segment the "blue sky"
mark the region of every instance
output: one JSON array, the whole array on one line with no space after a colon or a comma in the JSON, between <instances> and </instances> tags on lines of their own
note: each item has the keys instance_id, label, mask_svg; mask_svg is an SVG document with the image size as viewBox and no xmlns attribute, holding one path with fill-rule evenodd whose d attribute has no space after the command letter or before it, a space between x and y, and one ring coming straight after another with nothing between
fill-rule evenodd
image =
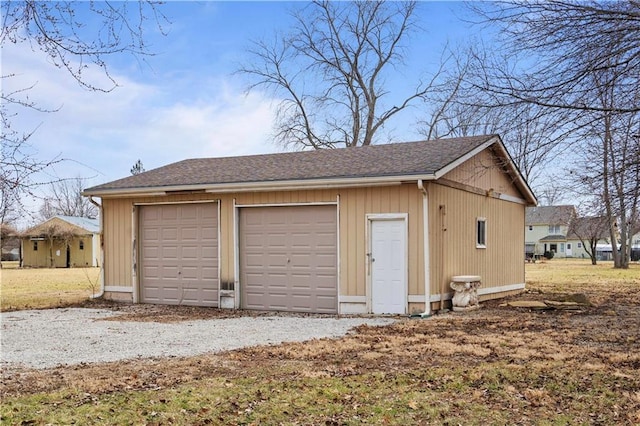
<instances>
[{"instance_id":1,"label":"blue sky","mask_svg":"<svg viewBox=\"0 0 640 426\"><path fill-rule=\"evenodd\" d=\"M42 53L32 51L28 45L2 46L2 74L16 73L17 77L5 81L5 90L36 84L28 96L42 107L60 110L50 114L23 111L14 121L14 126L24 131L37 130L29 140L36 155L44 159L58 156L70 160L59 163L51 173L60 178L87 177L89 186L128 176L131 166L140 158L147 170L187 158L229 156L282 151L271 140L274 100L266 93L255 91L245 94L246 80L233 72L244 59L250 40L271 36L276 31L286 32L291 24L290 10L304 4L295 2L168 2L162 9L171 22L166 28L167 36L150 33L151 50L157 54L142 61L127 55L112 58L109 69L120 86L108 93L91 92L81 88L67 73L52 66ZM406 58L407 65L388 86L400 92L423 69L438 65L443 47L447 42L454 45L469 38L474 30L459 18L465 14L462 2L420 2L417 13L419 23L426 30L411 39ZM392 134L400 142L420 138L408 123L414 118L405 117ZM85 75L92 81L106 83L103 76L89 69Z\"/></svg>"}]
</instances>

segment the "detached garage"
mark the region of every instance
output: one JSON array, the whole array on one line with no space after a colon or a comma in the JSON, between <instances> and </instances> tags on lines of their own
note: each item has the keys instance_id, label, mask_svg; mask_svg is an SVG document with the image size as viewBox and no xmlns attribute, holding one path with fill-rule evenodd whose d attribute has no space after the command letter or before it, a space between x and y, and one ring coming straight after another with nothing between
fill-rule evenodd
<instances>
[{"instance_id":1,"label":"detached garage","mask_svg":"<svg viewBox=\"0 0 640 426\"><path fill-rule=\"evenodd\" d=\"M485 136L371 146L343 149L220 158L190 159L85 190L85 195L101 198L104 266L102 294L106 298L137 303L176 304L225 308L325 313L358 313L395 314L428 313L434 305L451 300L450 280L457 275L481 276L480 299L500 297L524 289L523 234L525 207L537 204L534 196L511 160L498 135Z\"/></svg>"}]
</instances>

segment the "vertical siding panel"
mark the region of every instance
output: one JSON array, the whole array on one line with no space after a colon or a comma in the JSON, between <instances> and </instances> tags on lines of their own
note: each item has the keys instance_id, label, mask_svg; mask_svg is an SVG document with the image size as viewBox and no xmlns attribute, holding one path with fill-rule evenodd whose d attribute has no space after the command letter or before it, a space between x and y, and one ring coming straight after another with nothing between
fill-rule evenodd
<instances>
[{"instance_id":1,"label":"vertical siding panel","mask_svg":"<svg viewBox=\"0 0 640 426\"><path fill-rule=\"evenodd\" d=\"M358 246L358 241L355 237L358 225L358 218L356 217L357 205L356 190L352 189L347 191L348 197L347 195L346 211L344 212L347 225L345 234L343 236L343 240L347 243L342 247L346 249L347 255L346 257L347 265L342 265L347 268L348 273L347 278L347 290L349 295L354 295L358 294L357 283L357 268Z\"/></svg>"},{"instance_id":2,"label":"vertical siding panel","mask_svg":"<svg viewBox=\"0 0 640 426\"><path fill-rule=\"evenodd\" d=\"M357 251L354 255L355 259L357 274L357 279L354 294L366 295L366 255L368 248L366 238L366 215L365 211L366 195L366 191L361 188L355 191L356 201L356 209L355 213L356 221L355 238L357 242Z\"/></svg>"},{"instance_id":3,"label":"vertical siding panel","mask_svg":"<svg viewBox=\"0 0 640 426\"><path fill-rule=\"evenodd\" d=\"M235 225L234 220L233 198L230 195L218 196L220 204L215 206L219 211L219 230L220 240L218 241L220 254L219 265L220 284L224 283L233 282L235 278L234 271L233 241Z\"/></svg>"},{"instance_id":4,"label":"vertical siding panel","mask_svg":"<svg viewBox=\"0 0 640 426\"><path fill-rule=\"evenodd\" d=\"M400 195L402 191L402 186L398 187L384 188L387 190L383 192L387 193L388 207L388 213L398 213L403 212L401 213L407 212L400 209Z\"/></svg>"},{"instance_id":5,"label":"vertical siding panel","mask_svg":"<svg viewBox=\"0 0 640 426\"><path fill-rule=\"evenodd\" d=\"M418 242L420 229L420 225L422 221L422 216L418 213L416 194L418 192L417 188L410 185L403 185L402 198L400 202L400 210L408 213L408 239L407 244L408 250L409 280L409 294L422 294L420 282L420 271L422 268L418 251Z\"/></svg>"},{"instance_id":6,"label":"vertical siding panel","mask_svg":"<svg viewBox=\"0 0 640 426\"><path fill-rule=\"evenodd\" d=\"M431 225L431 251L433 292L438 293L442 287L447 286L452 275L470 274L482 276L482 288L524 283L524 264L522 250L524 243L524 206L480 195L438 185L431 185L429 190L431 206L430 211L437 215L439 204L446 204L448 228L444 251L442 247L441 231L434 235L436 226ZM477 217L487 217L487 249L478 249L475 245L475 226ZM442 252L445 256L443 275L439 273L441 269ZM454 222L457 226L451 226Z\"/></svg>"},{"instance_id":7,"label":"vertical siding panel","mask_svg":"<svg viewBox=\"0 0 640 426\"><path fill-rule=\"evenodd\" d=\"M382 213L382 198L380 194L380 187L376 187L371 189L371 197L370 201L371 205L371 209L370 212L373 213Z\"/></svg>"}]
</instances>

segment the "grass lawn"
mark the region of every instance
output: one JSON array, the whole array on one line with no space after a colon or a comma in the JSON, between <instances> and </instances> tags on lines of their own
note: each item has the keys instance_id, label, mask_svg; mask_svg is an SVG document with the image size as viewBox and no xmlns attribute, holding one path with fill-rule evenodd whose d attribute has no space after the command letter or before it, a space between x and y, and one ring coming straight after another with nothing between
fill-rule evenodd
<instances>
[{"instance_id":1,"label":"grass lawn","mask_svg":"<svg viewBox=\"0 0 640 426\"><path fill-rule=\"evenodd\" d=\"M3 267L0 271L0 311L49 308L74 304L87 300L91 294L99 291L99 268L64 268L50 269L46 268L22 269L17 268L17 262L2 262Z\"/></svg>"},{"instance_id":2,"label":"grass lawn","mask_svg":"<svg viewBox=\"0 0 640 426\"><path fill-rule=\"evenodd\" d=\"M587 262L558 260L526 265L529 290L516 299L556 300L565 294L584 293L593 304L576 310L532 310L506 307L502 301L485 302L482 309L462 314L450 313L426 319L404 319L386 327L361 327L347 337L252 348L188 358L142 360L2 373L0 384L0 424L68 424L203 425L207 424L286 425L432 424L437 425L639 425L640 417L640 264L626 271L613 270L610 263L593 267Z\"/></svg>"}]
</instances>

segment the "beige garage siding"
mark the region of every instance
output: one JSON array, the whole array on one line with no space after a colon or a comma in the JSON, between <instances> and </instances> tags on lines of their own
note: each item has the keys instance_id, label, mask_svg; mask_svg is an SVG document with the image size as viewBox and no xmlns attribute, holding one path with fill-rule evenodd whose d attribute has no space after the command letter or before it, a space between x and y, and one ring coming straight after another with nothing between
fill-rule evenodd
<instances>
[{"instance_id":1,"label":"beige garage siding","mask_svg":"<svg viewBox=\"0 0 640 426\"><path fill-rule=\"evenodd\" d=\"M326 313L337 313L338 307L337 272L337 210L335 205L323 206L312 205L308 206L246 207L240 209L239 242L241 307L249 309Z\"/></svg>"},{"instance_id":2,"label":"beige garage siding","mask_svg":"<svg viewBox=\"0 0 640 426\"><path fill-rule=\"evenodd\" d=\"M132 221L137 219L139 206L134 208L134 204L220 200L220 279L222 284L231 284L235 282L234 205L266 205L296 203L335 203L339 200L339 224L340 256L339 269L340 295L366 297L366 213L407 213L409 230L408 253L408 276L409 294L419 295L424 293L423 243L422 236L422 196L415 183L387 187L269 192L256 192L236 194L208 194L174 195L165 197L103 198L105 235L105 282L107 286L132 287L132 270L139 273L132 261L134 241L132 234Z\"/></svg>"},{"instance_id":3,"label":"beige garage siding","mask_svg":"<svg viewBox=\"0 0 640 426\"><path fill-rule=\"evenodd\" d=\"M482 288L499 287L525 282L524 269L524 205L499 200L492 197L475 194L436 184L429 184L428 188L430 197L430 227L429 231L431 248L431 273L432 293L437 294L444 288L445 292L450 292L448 285L452 275L480 275L482 279ZM486 218L487 241L486 248L476 248L476 220L479 216Z\"/></svg>"},{"instance_id":4,"label":"beige garage siding","mask_svg":"<svg viewBox=\"0 0 640 426\"><path fill-rule=\"evenodd\" d=\"M144 303L190 305L199 306L218 306L219 281L218 276L218 214L217 203L147 205L139 207L140 263L141 278L140 291L140 301Z\"/></svg>"}]
</instances>

